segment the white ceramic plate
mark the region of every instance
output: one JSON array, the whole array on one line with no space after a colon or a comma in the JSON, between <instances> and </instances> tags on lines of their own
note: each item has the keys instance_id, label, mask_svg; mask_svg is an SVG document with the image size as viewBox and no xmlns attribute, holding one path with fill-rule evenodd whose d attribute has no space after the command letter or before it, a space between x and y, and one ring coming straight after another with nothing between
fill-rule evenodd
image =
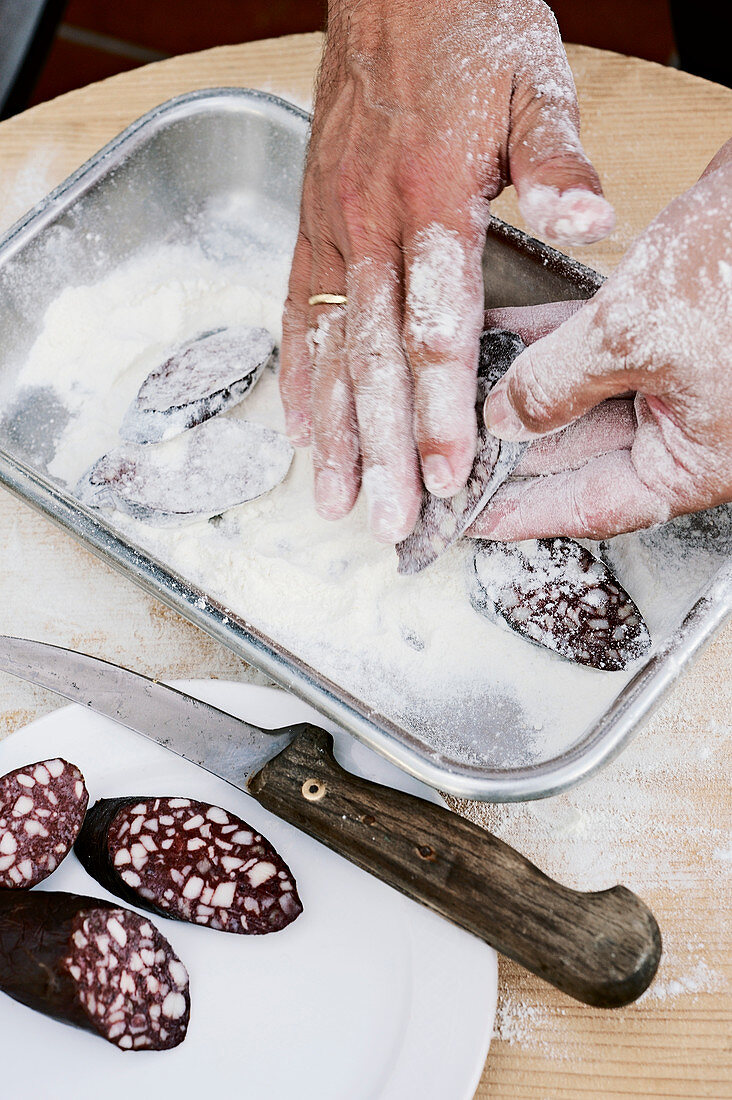
<instances>
[{"instance_id":1,"label":"white ceramic plate","mask_svg":"<svg viewBox=\"0 0 732 1100\"><path fill-rule=\"evenodd\" d=\"M123 1054L95 1035L56 1023L0 994L0 1038L3 1096L51 1096L56 1100L122 1100L170 1097L179 1100L236 1097L245 1100L434 1100L472 1100L490 1044L497 996L496 954L486 945L406 898L261 808L252 798L119 725L74 705L48 715L0 742L0 773L47 756L61 755L79 765L86 778L91 798L132 794L188 795L229 808L267 836L294 871L305 912L283 932L261 937L233 936L156 917L154 921L189 968L193 1011L186 1041L173 1051ZM306 705L276 689L218 681L188 681L175 685L253 723L271 728L308 719L335 732L337 754L343 766L366 777L440 801L435 794L344 734L340 736ZM110 897L81 867L72 853L43 887Z\"/></svg>"}]
</instances>

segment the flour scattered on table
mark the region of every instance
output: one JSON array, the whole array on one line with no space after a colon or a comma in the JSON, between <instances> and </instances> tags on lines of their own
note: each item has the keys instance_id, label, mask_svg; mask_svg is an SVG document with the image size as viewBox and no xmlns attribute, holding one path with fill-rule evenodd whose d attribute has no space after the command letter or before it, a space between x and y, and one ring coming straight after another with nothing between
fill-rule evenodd
<instances>
[{"instance_id":1,"label":"flour scattered on table","mask_svg":"<svg viewBox=\"0 0 732 1100\"><path fill-rule=\"evenodd\" d=\"M732 750L732 723L712 724L706 719L710 689L728 700L727 712L732 715L732 682L722 674L717 684L692 673L685 682L684 719L678 720L679 703L669 702L616 761L576 789L542 801L497 805L448 798L451 806L509 843L564 885L583 890L600 890L622 883L637 893L653 910L661 925L663 952L657 977L639 1001L623 1010L622 1019L668 1004L671 1009L681 998L698 1000L725 987L726 977L718 966L724 952L724 925L704 911L705 938L700 938L698 895L690 895L689 863L703 868L712 914L726 912L732 890L732 866L724 851L729 843L728 822L712 815L710 807L724 804ZM495 1029L497 1038L554 1059L567 1060L579 1053L579 1023L555 998L532 990L516 968L505 981L505 962ZM604 1028L613 1026L613 1013L602 1015ZM689 737L689 729L702 731L698 740Z\"/></svg>"}]
</instances>

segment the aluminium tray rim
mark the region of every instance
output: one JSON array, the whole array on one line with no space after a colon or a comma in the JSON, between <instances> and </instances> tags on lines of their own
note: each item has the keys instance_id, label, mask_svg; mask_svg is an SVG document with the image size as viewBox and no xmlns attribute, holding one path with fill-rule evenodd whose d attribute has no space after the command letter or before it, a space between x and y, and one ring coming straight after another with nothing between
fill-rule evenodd
<instances>
[{"instance_id":1,"label":"aluminium tray rim","mask_svg":"<svg viewBox=\"0 0 732 1100\"><path fill-rule=\"evenodd\" d=\"M650 657L623 689L600 719L563 753L536 764L500 769L447 760L438 753L425 754L424 746L411 733L381 715L377 720L368 707L223 607L204 592L125 539L110 525L58 488L51 480L0 449L0 483L62 527L88 549L251 664L416 778L453 795L490 801L521 801L549 796L578 784L614 758L626 745L693 656L714 636L732 612L732 560L723 565L688 613L666 648ZM308 113L269 92L221 88L185 93L155 107L125 129L12 226L0 240L0 267L56 215L115 166L114 155L131 151L154 125L190 114L190 107L207 101L221 105L232 100L253 103L270 112L287 114L308 125ZM585 266L496 220L499 234L519 235L561 267L585 273L590 280L602 278Z\"/></svg>"}]
</instances>

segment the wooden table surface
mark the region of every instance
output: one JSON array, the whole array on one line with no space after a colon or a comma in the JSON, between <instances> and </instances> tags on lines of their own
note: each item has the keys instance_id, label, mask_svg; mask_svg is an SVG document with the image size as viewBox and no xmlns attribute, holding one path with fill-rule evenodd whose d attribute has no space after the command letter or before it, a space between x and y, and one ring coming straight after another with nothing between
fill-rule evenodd
<instances>
[{"instance_id":1,"label":"wooden table surface","mask_svg":"<svg viewBox=\"0 0 732 1100\"><path fill-rule=\"evenodd\" d=\"M723 912L730 907L729 879L722 889L693 844L682 841L694 821L729 822L729 788L721 752L718 765L701 781L678 776L677 789L660 793L656 812L668 828L668 877L650 899L668 942L679 936L704 946L715 978L687 988L684 996L657 997L607 1015L576 1004L506 962L501 964L500 1026L476 1094L477 1098L682 1097L732 1097L732 1067L729 1060L731 943ZM216 677L267 682L237 658L115 573L22 503L0 490L0 629L70 646L165 677ZM582 251L582 260L606 272L613 268L634 235L676 194L690 185L732 130L732 91L653 64L586 48L568 47L580 95L585 145L618 212L618 227L609 240ZM0 232L141 113L173 95L208 86L247 86L275 91L301 104L308 104L320 49L319 35L305 35L189 54L139 69L45 103L0 125ZM643 753L668 748L669 740L704 745L710 730L730 733L732 627L728 627L685 677L641 735ZM0 737L59 705L56 697L7 677L0 677ZM495 204L497 214L523 225L510 192ZM643 861L645 840L627 823L635 860ZM509 1024L511 1012L530 1024L531 1035Z\"/></svg>"}]
</instances>

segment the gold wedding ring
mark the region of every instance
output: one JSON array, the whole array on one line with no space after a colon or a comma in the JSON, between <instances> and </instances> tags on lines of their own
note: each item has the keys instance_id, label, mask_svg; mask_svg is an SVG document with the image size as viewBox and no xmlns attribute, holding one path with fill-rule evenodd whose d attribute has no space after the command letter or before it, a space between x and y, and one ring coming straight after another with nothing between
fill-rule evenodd
<instances>
[{"instance_id":1,"label":"gold wedding ring","mask_svg":"<svg viewBox=\"0 0 732 1100\"><path fill-rule=\"evenodd\" d=\"M320 293L310 297L307 305L312 306L324 304L331 305L347 305L347 296L342 294Z\"/></svg>"}]
</instances>

